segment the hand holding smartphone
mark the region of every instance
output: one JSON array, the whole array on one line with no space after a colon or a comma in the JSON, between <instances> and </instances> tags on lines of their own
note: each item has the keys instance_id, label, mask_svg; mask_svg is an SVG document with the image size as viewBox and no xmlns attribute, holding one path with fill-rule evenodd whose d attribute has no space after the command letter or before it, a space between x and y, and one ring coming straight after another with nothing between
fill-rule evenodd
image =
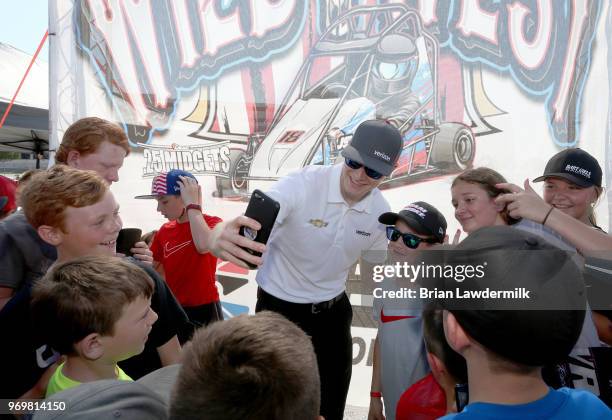
<instances>
[{"instance_id":1,"label":"hand holding smartphone","mask_svg":"<svg viewBox=\"0 0 612 420\"><path fill-rule=\"evenodd\" d=\"M260 223L261 229L255 231L248 227L244 226L240 227L239 234L256 242L263 244L267 243L280 209L280 204L276 201L259 190L255 189L253 192L246 210L245 216L253 219ZM247 248L242 248L253 256L261 256L261 253ZM248 266L253 269L258 267L245 261Z\"/></svg>"},{"instance_id":2,"label":"hand holding smartphone","mask_svg":"<svg viewBox=\"0 0 612 420\"><path fill-rule=\"evenodd\" d=\"M120 230L120 231L116 241L116 252L123 254L126 256L133 256L131 250L136 242L139 242L141 237L142 233L141 229L135 228L124 228Z\"/></svg>"}]
</instances>

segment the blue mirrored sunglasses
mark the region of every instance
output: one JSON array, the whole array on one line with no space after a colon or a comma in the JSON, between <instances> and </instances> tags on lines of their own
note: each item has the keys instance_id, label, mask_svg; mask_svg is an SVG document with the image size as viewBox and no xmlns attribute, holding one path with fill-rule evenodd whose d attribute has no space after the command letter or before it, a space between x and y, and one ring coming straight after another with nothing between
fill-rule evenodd
<instances>
[{"instance_id":1,"label":"blue mirrored sunglasses","mask_svg":"<svg viewBox=\"0 0 612 420\"><path fill-rule=\"evenodd\" d=\"M434 238L426 238L424 239L410 233L403 233L398 230L393 226L386 226L386 235L389 240L395 242L401 237L403 242L408 248L413 249L418 248L419 244L422 242L434 244L440 242Z\"/></svg>"},{"instance_id":2,"label":"blue mirrored sunglasses","mask_svg":"<svg viewBox=\"0 0 612 420\"><path fill-rule=\"evenodd\" d=\"M364 171L368 177L377 180L383 177L383 174L380 173L367 167L365 167L362 164L348 158L345 158L345 162L347 166L353 169L357 170L362 167L364 167Z\"/></svg>"}]
</instances>

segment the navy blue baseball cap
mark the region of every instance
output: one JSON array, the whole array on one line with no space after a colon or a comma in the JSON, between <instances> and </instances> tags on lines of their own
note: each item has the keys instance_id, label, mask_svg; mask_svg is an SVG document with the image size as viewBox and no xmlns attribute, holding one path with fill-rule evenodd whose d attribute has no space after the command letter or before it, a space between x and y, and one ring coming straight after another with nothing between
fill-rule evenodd
<instances>
[{"instance_id":1,"label":"navy blue baseball cap","mask_svg":"<svg viewBox=\"0 0 612 420\"><path fill-rule=\"evenodd\" d=\"M197 181L194 175L184 170L174 169L168 172L163 172L157 175L153 178L151 195L141 195L134 197L137 199L152 199L167 195L180 195L180 186L178 183L180 176L189 177Z\"/></svg>"}]
</instances>

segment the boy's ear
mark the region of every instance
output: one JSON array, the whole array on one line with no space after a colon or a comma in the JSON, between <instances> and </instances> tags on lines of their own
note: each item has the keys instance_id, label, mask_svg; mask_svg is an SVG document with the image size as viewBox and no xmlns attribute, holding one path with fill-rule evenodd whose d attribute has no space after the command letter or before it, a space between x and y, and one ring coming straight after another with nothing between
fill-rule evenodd
<instances>
[{"instance_id":1,"label":"boy's ear","mask_svg":"<svg viewBox=\"0 0 612 420\"><path fill-rule=\"evenodd\" d=\"M444 379L446 375L446 370L445 366L442 362L437 356L432 353L427 352L426 355L428 363L432 372L433 377L440 385L444 385Z\"/></svg>"},{"instance_id":2,"label":"boy's ear","mask_svg":"<svg viewBox=\"0 0 612 420\"><path fill-rule=\"evenodd\" d=\"M75 344L76 352L82 357L88 360L96 360L100 358L104 353L104 347L102 342L98 333L91 333Z\"/></svg>"},{"instance_id":3,"label":"boy's ear","mask_svg":"<svg viewBox=\"0 0 612 420\"><path fill-rule=\"evenodd\" d=\"M75 150L70 150L67 155L66 164L74 168L78 168L78 166L80 155L79 151Z\"/></svg>"},{"instance_id":4,"label":"boy's ear","mask_svg":"<svg viewBox=\"0 0 612 420\"><path fill-rule=\"evenodd\" d=\"M59 228L46 225L42 225L38 227L37 231L39 235L45 242L56 247L62 243L63 237L63 232Z\"/></svg>"},{"instance_id":5,"label":"boy's ear","mask_svg":"<svg viewBox=\"0 0 612 420\"><path fill-rule=\"evenodd\" d=\"M502 212L505 208L506 207L506 203L499 203L495 202L495 208L498 213Z\"/></svg>"},{"instance_id":6,"label":"boy's ear","mask_svg":"<svg viewBox=\"0 0 612 420\"><path fill-rule=\"evenodd\" d=\"M434 353L427 352L426 355L428 363L435 377L437 372L444 370L444 366L438 357L433 354Z\"/></svg>"},{"instance_id":7,"label":"boy's ear","mask_svg":"<svg viewBox=\"0 0 612 420\"><path fill-rule=\"evenodd\" d=\"M467 334L458 322L453 314L447 310L444 310L443 322L444 328L445 336L450 347L458 353L463 354L462 352L471 344Z\"/></svg>"}]
</instances>

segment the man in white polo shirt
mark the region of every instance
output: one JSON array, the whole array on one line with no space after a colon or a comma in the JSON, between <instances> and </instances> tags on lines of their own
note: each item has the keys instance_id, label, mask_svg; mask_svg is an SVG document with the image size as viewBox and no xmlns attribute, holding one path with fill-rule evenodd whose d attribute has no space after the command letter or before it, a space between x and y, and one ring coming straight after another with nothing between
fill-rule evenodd
<instances>
[{"instance_id":1,"label":"man in white polo shirt","mask_svg":"<svg viewBox=\"0 0 612 420\"><path fill-rule=\"evenodd\" d=\"M402 140L399 131L385 121L371 120L363 123L357 128L351 142L342 152L345 162L332 166L310 166L287 176L276 183L268 194L280 203L280 211L256 278L259 287L256 311L269 310L281 313L301 327L312 339L317 357L321 381L321 414L326 420L342 419L352 370L352 339L350 331L352 310L345 288L349 268L358 260L365 250L386 250L387 242L383 226L378 223L378 215L389 211L389 206L377 187L392 171L402 151ZM242 216L216 229L212 251L221 258L240 263L239 258L260 265L262 261L237 247L242 245L261 252L264 247L237 234L240 224L256 229L260 226L252 220Z\"/></svg>"}]
</instances>

